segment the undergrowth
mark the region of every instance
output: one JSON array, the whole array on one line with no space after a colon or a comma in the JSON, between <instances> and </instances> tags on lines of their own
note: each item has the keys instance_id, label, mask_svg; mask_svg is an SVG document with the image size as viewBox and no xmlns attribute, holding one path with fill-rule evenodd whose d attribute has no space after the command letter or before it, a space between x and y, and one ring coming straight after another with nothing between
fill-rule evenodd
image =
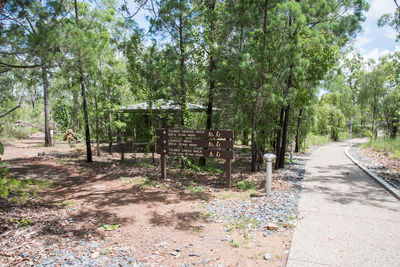
<instances>
[{"instance_id":1,"label":"undergrowth","mask_svg":"<svg viewBox=\"0 0 400 267\"><path fill-rule=\"evenodd\" d=\"M379 138L375 140L371 140L368 142L361 145L361 148L370 148L375 151L387 153L391 154L392 159L400 159L400 138L398 137L394 139L384 137L386 138Z\"/></svg>"}]
</instances>

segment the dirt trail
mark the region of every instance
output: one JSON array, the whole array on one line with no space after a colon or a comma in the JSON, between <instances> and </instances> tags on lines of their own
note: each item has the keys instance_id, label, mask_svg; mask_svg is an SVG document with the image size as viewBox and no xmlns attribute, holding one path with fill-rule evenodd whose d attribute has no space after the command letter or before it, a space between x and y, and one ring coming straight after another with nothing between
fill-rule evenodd
<instances>
[{"instance_id":1,"label":"dirt trail","mask_svg":"<svg viewBox=\"0 0 400 267\"><path fill-rule=\"evenodd\" d=\"M65 143L59 144L54 148L46 148L41 146L42 139L31 139L10 142L5 148L5 159L14 178L33 178L53 182L53 187L40 195L44 200L59 204L46 206L40 203L16 207L5 204L1 207L6 217L3 222L3 230L0 230L3 240L0 246L4 248L0 253L0 263L13 264L35 263L35 260L27 261L17 255L25 250L23 246L19 248L14 244L21 242L33 250L35 255L45 255L58 248L74 250L82 240L102 243L100 254L106 251L111 255L122 247L132 253L142 262L151 262L157 265L176 266L186 265L218 266L280 266L286 262L291 233L284 231L264 237L262 232L256 231L250 233L240 230L228 233L225 224L210 222L203 208L206 202L223 194L230 194L235 197L235 192L223 190L216 190L205 185L202 194L194 194L189 192L173 179L154 183L147 178L157 176L160 171L158 165L143 164L136 158L118 166L117 155L112 158L106 155L94 159L92 164L85 163L81 145L71 148ZM15 218L25 217L32 218L33 224L29 238L13 238L13 228L6 223ZM121 226L113 231L105 231L99 227L105 224ZM267 251L273 258L268 261L263 260L263 256ZM229 242L232 238L239 241L239 248ZM181 179L187 180L192 178L180 173ZM44 151L47 156L37 156ZM42 249L37 244L43 244ZM173 253L178 248L179 253Z\"/></svg>"}]
</instances>

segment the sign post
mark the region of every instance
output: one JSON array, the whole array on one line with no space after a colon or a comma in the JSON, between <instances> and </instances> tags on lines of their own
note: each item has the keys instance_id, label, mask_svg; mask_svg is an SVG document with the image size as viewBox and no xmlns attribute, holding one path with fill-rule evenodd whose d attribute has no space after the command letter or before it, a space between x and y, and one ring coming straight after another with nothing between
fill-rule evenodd
<instances>
[{"instance_id":1,"label":"sign post","mask_svg":"<svg viewBox=\"0 0 400 267\"><path fill-rule=\"evenodd\" d=\"M166 167L166 156L189 156L200 157L221 158L226 160L226 182L227 186L231 187L231 161L234 157L233 146L234 131L230 130L202 130L180 129L168 129L163 128L155 130L158 137L156 141L157 145L157 152L161 157L161 178L165 180L167 176Z\"/></svg>"}]
</instances>

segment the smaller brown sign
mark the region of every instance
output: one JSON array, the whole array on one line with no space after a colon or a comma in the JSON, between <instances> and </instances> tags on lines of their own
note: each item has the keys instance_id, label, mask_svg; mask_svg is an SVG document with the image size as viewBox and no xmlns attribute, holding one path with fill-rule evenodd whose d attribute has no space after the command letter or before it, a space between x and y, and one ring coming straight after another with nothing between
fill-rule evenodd
<instances>
[{"instance_id":1,"label":"smaller brown sign","mask_svg":"<svg viewBox=\"0 0 400 267\"><path fill-rule=\"evenodd\" d=\"M183 139L164 139L158 138L156 139L157 147L181 147L202 148L222 148L229 149L233 148L233 141L231 140L205 140Z\"/></svg>"},{"instance_id":2,"label":"smaller brown sign","mask_svg":"<svg viewBox=\"0 0 400 267\"><path fill-rule=\"evenodd\" d=\"M170 148L157 147L157 153L160 154L168 155L173 156L186 156L203 157L218 158L229 159L233 159L234 157L234 153L233 151L221 150L207 149L197 148L190 148L168 147Z\"/></svg>"}]
</instances>

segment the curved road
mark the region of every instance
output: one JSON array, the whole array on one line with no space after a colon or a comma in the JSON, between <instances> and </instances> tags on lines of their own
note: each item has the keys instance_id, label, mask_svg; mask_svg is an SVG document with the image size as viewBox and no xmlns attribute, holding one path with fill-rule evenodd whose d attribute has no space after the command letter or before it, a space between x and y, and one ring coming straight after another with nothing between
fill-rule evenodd
<instances>
[{"instance_id":1,"label":"curved road","mask_svg":"<svg viewBox=\"0 0 400 267\"><path fill-rule=\"evenodd\" d=\"M336 142L321 148L314 152L306 166L306 175L303 182L303 187L299 204L299 213L300 219L293 236L291 248L287 264L288 267L316 266L400 266L400 201L390 194L381 186L348 159L344 153L345 148L355 142L360 142L359 138L343 142Z\"/></svg>"}]
</instances>

